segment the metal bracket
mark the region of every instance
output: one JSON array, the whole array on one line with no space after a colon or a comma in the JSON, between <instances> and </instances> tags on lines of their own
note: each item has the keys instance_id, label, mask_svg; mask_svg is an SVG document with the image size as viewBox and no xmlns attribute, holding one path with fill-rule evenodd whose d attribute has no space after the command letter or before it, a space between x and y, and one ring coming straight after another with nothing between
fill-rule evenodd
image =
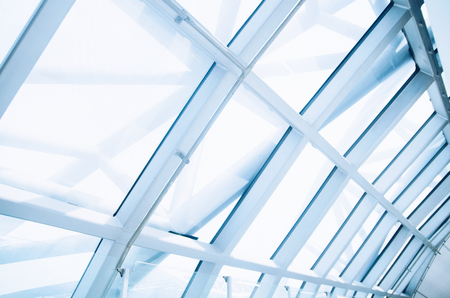
<instances>
[{"instance_id":1,"label":"metal bracket","mask_svg":"<svg viewBox=\"0 0 450 298\"><path fill-rule=\"evenodd\" d=\"M190 160L181 152L180 151L176 151L175 154L176 155L180 157L181 158L183 163L188 164L189 164Z\"/></svg>"},{"instance_id":2,"label":"metal bracket","mask_svg":"<svg viewBox=\"0 0 450 298\"><path fill-rule=\"evenodd\" d=\"M176 24L177 22L178 26L183 20L184 19L180 16L177 16L174 21L175 21Z\"/></svg>"},{"instance_id":3,"label":"metal bracket","mask_svg":"<svg viewBox=\"0 0 450 298\"><path fill-rule=\"evenodd\" d=\"M190 20L190 18L186 10L183 9L181 12L182 15L178 15L175 19L175 23L179 25L182 21L186 21L189 22Z\"/></svg>"},{"instance_id":4,"label":"metal bracket","mask_svg":"<svg viewBox=\"0 0 450 298\"><path fill-rule=\"evenodd\" d=\"M125 269L123 268L118 268L116 269L119 273L121 278L122 276L123 278L123 274Z\"/></svg>"}]
</instances>

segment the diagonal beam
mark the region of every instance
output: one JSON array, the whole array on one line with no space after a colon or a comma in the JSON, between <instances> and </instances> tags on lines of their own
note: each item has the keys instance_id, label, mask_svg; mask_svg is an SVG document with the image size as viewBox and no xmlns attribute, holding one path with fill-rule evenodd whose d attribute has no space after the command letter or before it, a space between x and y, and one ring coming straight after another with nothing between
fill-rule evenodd
<instances>
[{"instance_id":1,"label":"diagonal beam","mask_svg":"<svg viewBox=\"0 0 450 298\"><path fill-rule=\"evenodd\" d=\"M76 0L44 0L38 9L7 58L0 70L0 117L2 116L18 91L56 31L75 1Z\"/></svg>"}]
</instances>

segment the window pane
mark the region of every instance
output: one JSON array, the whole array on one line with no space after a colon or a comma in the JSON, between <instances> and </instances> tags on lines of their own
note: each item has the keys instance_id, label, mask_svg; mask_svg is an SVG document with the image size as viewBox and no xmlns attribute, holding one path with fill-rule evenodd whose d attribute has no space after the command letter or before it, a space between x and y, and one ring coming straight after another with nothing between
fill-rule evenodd
<instances>
[{"instance_id":1,"label":"window pane","mask_svg":"<svg viewBox=\"0 0 450 298\"><path fill-rule=\"evenodd\" d=\"M149 225L163 230L192 235L199 237L199 241L210 242L242 194L252 181L271 153L287 128L287 124L250 92L241 86L221 113L196 151L156 211L154 216L150 219Z\"/></svg>"},{"instance_id":2,"label":"window pane","mask_svg":"<svg viewBox=\"0 0 450 298\"><path fill-rule=\"evenodd\" d=\"M333 166L329 160L317 150L312 145L308 144L265 205L234 250L234 255L251 259L269 259L297 221L331 171Z\"/></svg>"},{"instance_id":3,"label":"window pane","mask_svg":"<svg viewBox=\"0 0 450 298\"><path fill-rule=\"evenodd\" d=\"M133 246L128 255L123 266L130 269L128 289L128 297L132 298L149 297L180 297L189 281L199 261L175 255L167 254L148 249ZM119 297L123 286L123 280L118 273L106 297Z\"/></svg>"},{"instance_id":4,"label":"window pane","mask_svg":"<svg viewBox=\"0 0 450 298\"><path fill-rule=\"evenodd\" d=\"M270 47L254 68L255 73L298 112L304 107L369 27L380 13L378 5L371 6L371 1L359 0L348 2L318 1L306 1ZM359 12L354 14L354 9Z\"/></svg>"},{"instance_id":5,"label":"window pane","mask_svg":"<svg viewBox=\"0 0 450 298\"><path fill-rule=\"evenodd\" d=\"M23 31L26 27L31 18L40 5L43 0L28 0L24 1L6 0L0 0L0 41L1 39L0 48L0 67L2 66L12 48L20 37Z\"/></svg>"},{"instance_id":6,"label":"window pane","mask_svg":"<svg viewBox=\"0 0 450 298\"><path fill-rule=\"evenodd\" d=\"M407 113L391 132L386 137L365 162L358 170L363 176L371 182L375 179L388 164L411 138L434 111L427 93L424 93L421 97Z\"/></svg>"},{"instance_id":7,"label":"window pane","mask_svg":"<svg viewBox=\"0 0 450 298\"><path fill-rule=\"evenodd\" d=\"M108 214L115 212L172 124L202 79L212 63L199 49L173 28L166 26L157 14L141 3L139 7L119 7L107 0L90 1L80 0L75 3L9 107L0 122L0 165L5 172L0 183ZM142 12L138 17L131 13L133 9Z\"/></svg>"},{"instance_id":8,"label":"window pane","mask_svg":"<svg viewBox=\"0 0 450 298\"><path fill-rule=\"evenodd\" d=\"M98 238L74 232L19 219L0 215L0 297L70 297L88 265L99 242Z\"/></svg>"}]
</instances>

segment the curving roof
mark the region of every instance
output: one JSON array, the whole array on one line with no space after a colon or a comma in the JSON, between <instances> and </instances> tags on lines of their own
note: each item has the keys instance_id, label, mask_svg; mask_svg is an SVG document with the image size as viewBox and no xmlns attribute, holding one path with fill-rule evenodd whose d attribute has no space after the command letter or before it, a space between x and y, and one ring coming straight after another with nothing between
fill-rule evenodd
<instances>
[{"instance_id":1,"label":"curving roof","mask_svg":"<svg viewBox=\"0 0 450 298\"><path fill-rule=\"evenodd\" d=\"M339 0L178 0L0 0L0 143L0 297L185 297L441 297L449 273L433 264L450 264L450 249L444 244L450 234L450 193L449 102L444 83L448 49L443 22L450 6L439 0Z\"/></svg>"}]
</instances>

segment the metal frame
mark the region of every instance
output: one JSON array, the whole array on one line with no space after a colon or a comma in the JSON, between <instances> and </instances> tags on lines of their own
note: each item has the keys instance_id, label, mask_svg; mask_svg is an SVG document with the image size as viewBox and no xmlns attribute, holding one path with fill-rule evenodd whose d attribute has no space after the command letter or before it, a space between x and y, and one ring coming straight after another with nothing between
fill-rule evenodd
<instances>
[{"instance_id":1,"label":"metal frame","mask_svg":"<svg viewBox=\"0 0 450 298\"><path fill-rule=\"evenodd\" d=\"M304 281L297 297L303 296L305 291L317 293L321 285L333 286L333 295L357 292L358 297L370 293L376 296L404 297L403 290L414 288L419 281L412 273L422 273L441 240L447 237L449 227L438 230L447 219L448 207L445 202L419 229L418 224L450 193L448 173L408 218L402 214L450 162L450 150L446 144L423 164L415 161L441 131L449 141L450 106L433 48L417 0L401 0L391 3L299 114L251 70L303 4L303 0L266 1L260 5L229 45L224 45L178 4L171 0L144 0L146 7L155 11L181 34L199 47L215 62L187 103L114 216L107 216L89 206L74 206L78 198L64 196L65 188L58 195L47 190L60 187L57 183L50 185L45 181L37 185L6 172L0 176L1 183L35 192L45 196L31 202L8 194L0 194L0 213L98 237L103 239L72 297L105 297L120 269L129 274L129 268L122 268L127 255L133 245L162 252L154 258L162 258L169 253L200 260L197 268L184 292L183 297L207 297L223 265L261 272L261 277L251 297L264 297L272 295L283 277ZM148 227L147 223L171 186L180 174L219 115L240 86L245 86L284 120L290 126L269 156L270 146L263 148L266 160L252 180L221 198L221 202L240 197L232 212L209 244ZM232 252L283 178L309 142L336 165L269 261L251 261L231 256ZM405 34L417 69L382 111L343 156L318 132L346 105L351 104L349 93L401 31ZM5 111L74 2L66 1L44 0L0 69L0 116ZM369 183L357 170L425 91L429 93L435 112L374 181ZM288 269L351 178L365 193L308 273ZM337 279L327 275L358 231L367 216L378 203L386 211ZM392 185L399 181L402 173L414 163L419 169L392 202L384 196ZM142 11L138 0L113 0L129 16ZM379 251L389 232L398 221L401 226L385 247ZM211 215L221 207L211 206ZM206 214L198 220L207 218Z\"/></svg>"}]
</instances>

